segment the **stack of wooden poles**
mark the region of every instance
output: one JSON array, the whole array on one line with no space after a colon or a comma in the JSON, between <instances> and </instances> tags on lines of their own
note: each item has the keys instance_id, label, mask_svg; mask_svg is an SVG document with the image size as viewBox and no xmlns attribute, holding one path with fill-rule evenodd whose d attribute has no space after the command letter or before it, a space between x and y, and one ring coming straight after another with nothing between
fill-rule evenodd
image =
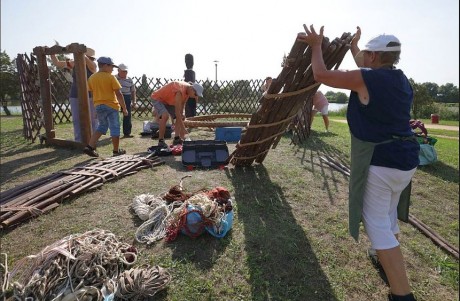
<instances>
[{"instance_id":1,"label":"stack of wooden poles","mask_svg":"<svg viewBox=\"0 0 460 301\"><path fill-rule=\"evenodd\" d=\"M267 92L260 99L260 107L257 112L253 114L249 123L246 127L235 150L229 157L227 161L236 166L248 166L255 162L262 163L271 147L275 148L281 137L298 114L310 115L312 106L312 98L320 85L314 81L311 63L311 48L305 43L300 42L296 39L279 75L271 84ZM328 38L324 36L322 46L324 59L327 69L338 68L345 55L350 48L350 43L353 36L349 33L344 33L341 38L337 38L330 42ZM301 142L308 137L310 128L310 118L297 118L298 122L293 124L293 141Z\"/></svg>"},{"instance_id":2,"label":"stack of wooden poles","mask_svg":"<svg viewBox=\"0 0 460 301\"><path fill-rule=\"evenodd\" d=\"M101 160L96 160L92 161L85 166L76 167L70 170L58 172L37 180L23 184L14 188L0 193L0 229L6 229L31 218L47 212L59 206L63 201L85 192L98 188L108 181L112 181L125 176L137 173L139 170L160 165L165 162L156 157L150 156L144 157L137 155L124 155Z\"/></svg>"}]
</instances>

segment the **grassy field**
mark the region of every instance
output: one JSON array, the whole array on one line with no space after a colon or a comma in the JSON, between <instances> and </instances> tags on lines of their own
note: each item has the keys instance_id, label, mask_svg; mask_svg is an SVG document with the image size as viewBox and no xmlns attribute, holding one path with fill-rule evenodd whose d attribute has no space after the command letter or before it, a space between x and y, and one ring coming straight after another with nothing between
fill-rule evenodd
<instances>
[{"instance_id":1,"label":"grassy field","mask_svg":"<svg viewBox=\"0 0 460 301\"><path fill-rule=\"evenodd\" d=\"M11 270L19 259L40 252L43 248L68 235L81 233L98 228L111 231L125 242L136 245L140 252L136 265L146 263L168 268L172 276L172 281L166 290L155 296L155 300L313 300L386 300L387 286L366 256L369 243L363 231L357 244L348 234L348 177L331 169L320 160L318 156L326 154L349 166L349 137L347 125L336 122L331 123L330 133L324 132L321 118L315 118L312 135L304 145L292 146L288 137L283 137L277 147L269 152L263 164L249 167L186 171L179 156L162 157L166 164L104 184L101 188L65 202L50 213L40 216L13 229L1 232L1 252L8 254L8 265ZM149 246L135 242L134 234L141 221L133 215L129 208L135 196L146 193L159 195L178 183L184 175L192 175L182 183L189 193L202 188L227 187L234 200L235 217L232 230L221 240L206 234L194 239L181 235L173 242L160 241ZM411 213L459 249L459 194L458 133L443 131L442 136L453 136L449 138L439 138L436 147L440 159L436 164L418 168L414 180ZM92 160L79 150L50 147L26 141L22 138L22 119L18 117L1 117L1 167L0 184L3 191L58 171L67 169ZM405 257L410 281L417 299L423 301L459 300L459 264L410 224L401 223L401 246ZM134 120L134 139L121 139L121 146L131 154L144 153L155 141L137 135L142 129L142 120ZM192 139L214 139L214 133L206 129L194 129L190 135ZM99 141L98 151L104 156L110 156L112 149L108 138ZM71 125L59 125L56 130L58 138L71 138ZM234 148L234 144L229 144L230 153Z\"/></svg>"}]
</instances>

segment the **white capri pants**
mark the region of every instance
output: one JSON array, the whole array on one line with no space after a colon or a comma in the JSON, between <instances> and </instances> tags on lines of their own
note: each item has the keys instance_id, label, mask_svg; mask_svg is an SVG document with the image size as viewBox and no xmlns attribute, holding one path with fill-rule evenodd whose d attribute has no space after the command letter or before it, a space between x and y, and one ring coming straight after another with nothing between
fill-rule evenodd
<instances>
[{"instance_id":1,"label":"white capri pants","mask_svg":"<svg viewBox=\"0 0 460 301\"><path fill-rule=\"evenodd\" d=\"M364 226L371 243L372 248L378 250L392 249L400 244L394 235L400 232L397 216L397 208L401 193L410 182L417 168L407 171L390 168L370 165L367 182L364 193L363 212L363 220Z\"/></svg>"}]
</instances>

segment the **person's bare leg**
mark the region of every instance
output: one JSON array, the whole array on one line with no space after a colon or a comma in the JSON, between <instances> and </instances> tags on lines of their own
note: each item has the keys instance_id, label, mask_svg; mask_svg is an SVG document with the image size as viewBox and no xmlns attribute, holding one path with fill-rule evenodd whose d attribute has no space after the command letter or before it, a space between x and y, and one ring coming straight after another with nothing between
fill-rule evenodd
<instances>
[{"instance_id":1,"label":"person's bare leg","mask_svg":"<svg viewBox=\"0 0 460 301\"><path fill-rule=\"evenodd\" d=\"M181 124L176 122L175 132L175 136L179 136L182 140L185 140L185 136L187 133L187 132L183 123Z\"/></svg>"},{"instance_id":2,"label":"person's bare leg","mask_svg":"<svg viewBox=\"0 0 460 301\"><path fill-rule=\"evenodd\" d=\"M96 149L96 146L97 142L102 135L102 133L97 131L95 131L91 136L90 140L88 144L94 149Z\"/></svg>"},{"instance_id":3,"label":"person's bare leg","mask_svg":"<svg viewBox=\"0 0 460 301\"><path fill-rule=\"evenodd\" d=\"M310 120L310 128L311 128L314 118L314 117L316 113L316 111L314 110L311 111Z\"/></svg>"},{"instance_id":4,"label":"person's bare leg","mask_svg":"<svg viewBox=\"0 0 460 301\"><path fill-rule=\"evenodd\" d=\"M158 120L159 126L159 139L164 139L166 127L167 120L168 122L169 114L166 112L164 112Z\"/></svg>"},{"instance_id":5,"label":"person's bare leg","mask_svg":"<svg viewBox=\"0 0 460 301\"><path fill-rule=\"evenodd\" d=\"M329 125L329 120L328 115L322 115L324 123L326 130L327 131L328 131Z\"/></svg>"},{"instance_id":6,"label":"person's bare leg","mask_svg":"<svg viewBox=\"0 0 460 301\"><path fill-rule=\"evenodd\" d=\"M112 136L111 139L112 139L113 149L114 152L118 152L119 150L119 143L120 137L118 136Z\"/></svg>"},{"instance_id":7,"label":"person's bare leg","mask_svg":"<svg viewBox=\"0 0 460 301\"><path fill-rule=\"evenodd\" d=\"M404 296L410 294L411 290L407 276L405 267L404 260L401 250L399 246L393 248L384 250L377 250L377 255L382 266L388 279L390 287L391 293L395 295Z\"/></svg>"}]
</instances>

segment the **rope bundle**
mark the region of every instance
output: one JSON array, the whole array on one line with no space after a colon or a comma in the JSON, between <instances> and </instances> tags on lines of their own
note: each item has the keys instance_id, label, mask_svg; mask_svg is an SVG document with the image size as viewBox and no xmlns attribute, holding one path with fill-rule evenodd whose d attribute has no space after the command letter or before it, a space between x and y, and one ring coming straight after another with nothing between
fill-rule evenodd
<instances>
[{"instance_id":1,"label":"rope bundle","mask_svg":"<svg viewBox=\"0 0 460 301\"><path fill-rule=\"evenodd\" d=\"M121 274L118 280L118 288L116 292L116 296L123 300L136 301L142 301L154 295L159 291L165 288L165 287L171 280L170 274L164 269L158 266L150 268L149 266L144 266L141 268L136 268L125 271Z\"/></svg>"},{"instance_id":2,"label":"rope bundle","mask_svg":"<svg viewBox=\"0 0 460 301\"><path fill-rule=\"evenodd\" d=\"M174 208L182 205L183 203L177 201L172 203L168 205L163 201L162 203L156 203L149 207L149 213L148 218L142 225L138 227L135 234L135 238L138 242L150 244L163 238L166 236L166 229L167 221L170 219L174 212Z\"/></svg>"},{"instance_id":3,"label":"rope bundle","mask_svg":"<svg viewBox=\"0 0 460 301\"><path fill-rule=\"evenodd\" d=\"M155 197L154 195L148 194L142 194L140 195L135 197L133 201L132 207L135 212L141 220L145 221L149 219L150 214L154 211L154 208L161 206L164 202L162 198L160 197Z\"/></svg>"},{"instance_id":4,"label":"rope bundle","mask_svg":"<svg viewBox=\"0 0 460 301\"><path fill-rule=\"evenodd\" d=\"M14 298L18 300L48 300L63 301L102 300L102 288L106 289L106 283L112 279L119 279L124 276L120 275L126 268L132 266L137 259L137 251L134 247L119 241L112 233L102 230L92 230L83 234L71 235L47 247L37 254L25 257L19 261L8 277L8 281L17 276L17 281L13 283ZM168 273L167 281L163 281L162 289L166 285L170 278Z\"/></svg>"}]
</instances>

